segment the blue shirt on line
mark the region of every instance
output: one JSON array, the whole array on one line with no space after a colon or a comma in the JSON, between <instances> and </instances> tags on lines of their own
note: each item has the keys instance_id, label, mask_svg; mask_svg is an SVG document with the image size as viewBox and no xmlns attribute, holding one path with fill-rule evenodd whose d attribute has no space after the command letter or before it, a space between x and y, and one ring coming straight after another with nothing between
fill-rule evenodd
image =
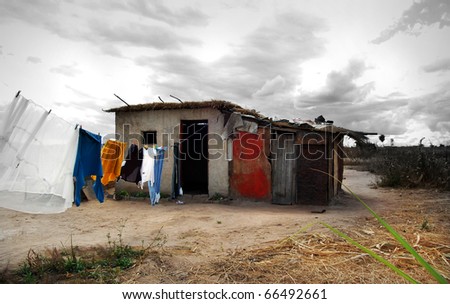
<instances>
[{"instance_id":1,"label":"blue shirt on line","mask_svg":"<svg viewBox=\"0 0 450 304\"><path fill-rule=\"evenodd\" d=\"M79 206L81 201L81 191L85 183L85 177L93 175L97 176L93 186L94 191L98 200L103 204L104 198L104 194L103 187L101 183L101 178L103 174L101 159L101 136L90 132L80 128L79 133L78 145L76 158L73 176L75 177L75 198L74 198L76 206Z\"/></svg>"}]
</instances>

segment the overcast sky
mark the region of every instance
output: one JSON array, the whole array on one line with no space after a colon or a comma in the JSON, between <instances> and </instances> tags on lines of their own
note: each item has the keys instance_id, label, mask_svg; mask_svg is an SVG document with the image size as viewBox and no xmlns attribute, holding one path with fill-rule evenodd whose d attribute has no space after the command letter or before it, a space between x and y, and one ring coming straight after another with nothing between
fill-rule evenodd
<instances>
[{"instance_id":1,"label":"overcast sky","mask_svg":"<svg viewBox=\"0 0 450 304\"><path fill-rule=\"evenodd\" d=\"M69 1L31 0L0 0L0 103L9 103L19 89L24 95L71 122L80 123L88 130L105 134L114 132L114 115L101 110L125 105L112 94L117 94L131 104L159 102L158 96L167 101L177 101L168 96L174 95L186 101L196 101L216 99L231 101L245 107L253 108L270 117L312 119L320 115L340 126L352 129L386 134L387 142L392 137L396 144L417 144L423 136L425 144L450 144L450 0L429 0L417 2L410 0L291 0L220 1L206 0L177 1L123 0L73 0Z\"/></svg>"}]
</instances>

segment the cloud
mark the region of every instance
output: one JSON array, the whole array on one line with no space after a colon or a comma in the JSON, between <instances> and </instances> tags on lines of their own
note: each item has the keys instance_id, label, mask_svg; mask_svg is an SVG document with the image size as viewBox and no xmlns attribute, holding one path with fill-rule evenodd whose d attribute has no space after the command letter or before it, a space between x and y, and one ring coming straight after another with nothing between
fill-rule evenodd
<instances>
[{"instance_id":1,"label":"cloud","mask_svg":"<svg viewBox=\"0 0 450 304\"><path fill-rule=\"evenodd\" d=\"M42 61L39 57L29 56L28 56L26 60L27 63L31 63L36 64L43 62Z\"/></svg>"},{"instance_id":2,"label":"cloud","mask_svg":"<svg viewBox=\"0 0 450 304\"><path fill-rule=\"evenodd\" d=\"M444 58L436 61L428 65L423 66L422 69L424 71L428 73L438 72L443 71L449 71L450 69L450 57L448 58Z\"/></svg>"},{"instance_id":3,"label":"cloud","mask_svg":"<svg viewBox=\"0 0 450 304\"><path fill-rule=\"evenodd\" d=\"M163 1L132 0L131 0L126 1L115 1L111 7L112 8L122 10L126 10L132 13L152 19L174 26L207 26L210 17L197 8L188 6L175 9L164 5ZM108 5L104 7L110 6Z\"/></svg>"},{"instance_id":4,"label":"cloud","mask_svg":"<svg viewBox=\"0 0 450 304\"><path fill-rule=\"evenodd\" d=\"M183 7L176 9L170 9L161 2L156 1L121 1L117 0L105 2L101 1L72 1L68 2L39 0L35 1L26 0L22 1L0 1L0 18L9 19L17 19L46 30L62 38L80 42L88 41L105 54L118 57L123 57L123 47L135 47L152 48L158 50L178 49L184 46L199 46L202 42L194 37L176 34L168 25L180 24L180 26L205 24L207 16L197 9L190 7ZM149 17L141 20L143 15Z\"/></svg>"},{"instance_id":5,"label":"cloud","mask_svg":"<svg viewBox=\"0 0 450 304\"><path fill-rule=\"evenodd\" d=\"M423 0L418 2L414 2L410 8L403 12L402 17L399 18L396 23L392 25L381 33L377 38L371 41L372 43L377 44L383 43L399 33L404 33L412 35L417 35L421 33L419 29L425 26L430 26L435 24L439 24L439 28L442 28L446 26L450 26L450 4L448 0Z\"/></svg>"},{"instance_id":6,"label":"cloud","mask_svg":"<svg viewBox=\"0 0 450 304\"><path fill-rule=\"evenodd\" d=\"M203 12L198 7L190 6L180 6L176 3L172 3L172 8L166 5L167 1L155 0L150 1L146 0L110 0L106 2L99 0L78 0L77 4L86 8L89 10L94 10L100 12L126 12L137 17L143 17L149 20L157 21L172 26L180 27L193 26L204 26L208 25L210 17Z\"/></svg>"},{"instance_id":7,"label":"cloud","mask_svg":"<svg viewBox=\"0 0 450 304\"><path fill-rule=\"evenodd\" d=\"M450 133L450 122L448 118L450 117L450 108L447 106L450 102L450 82L448 82L443 85L435 92L420 96L411 100L408 114L412 118L419 120L429 127L431 131L437 131Z\"/></svg>"},{"instance_id":8,"label":"cloud","mask_svg":"<svg viewBox=\"0 0 450 304\"><path fill-rule=\"evenodd\" d=\"M272 95L277 92L284 89L286 83L285 79L282 76L278 75L276 77L272 79L265 82L262 88L261 88L251 96L255 97L259 97L268 96Z\"/></svg>"},{"instance_id":9,"label":"cloud","mask_svg":"<svg viewBox=\"0 0 450 304\"><path fill-rule=\"evenodd\" d=\"M336 125L344 126L350 129L374 132L387 135L403 135L413 131L417 134L428 134L432 132L438 132L448 137L450 136L450 123L448 119L450 115L450 108L446 106L450 103L450 82L446 82L434 92L415 96L408 96L397 91L384 96L375 96L366 92L374 87L374 83L356 85L355 80L362 76L367 67L363 62L355 61L340 71L333 71L328 76L326 86L317 92L313 93L300 95L297 99L295 105L296 113L294 114L291 109L277 109L281 117L291 118L312 119L322 114L328 120L333 120ZM419 130L412 130L411 127L418 124L423 127Z\"/></svg>"},{"instance_id":10,"label":"cloud","mask_svg":"<svg viewBox=\"0 0 450 304\"><path fill-rule=\"evenodd\" d=\"M291 114L283 117L290 118L313 119L323 114L326 120L334 121L334 125L343 126L352 130L375 132L387 135L397 135L405 133L408 127L409 111L409 99L389 99L385 98L377 99L372 98L366 102L353 104L331 103L320 103L316 102L314 106L299 107L300 102L296 104L296 114L291 110Z\"/></svg>"},{"instance_id":11,"label":"cloud","mask_svg":"<svg viewBox=\"0 0 450 304\"><path fill-rule=\"evenodd\" d=\"M185 96L190 100L213 99L224 99L241 103L248 103L254 106L264 103L265 98L274 98L269 92L270 85L274 89L276 85L283 85L283 92L292 92L299 81L300 73L300 65L305 61L323 54L325 47L325 42L318 34L328 29L323 20L297 11L292 12L276 14L273 20L267 20L259 27L239 41L230 46L230 52L215 61L206 63L180 52L175 51L161 55L140 57L136 58L136 64L149 67L151 74L148 85L159 95L165 92L179 96ZM274 90L272 94L281 94L280 90ZM259 92L256 100L254 95Z\"/></svg>"},{"instance_id":12,"label":"cloud","mask_svg":"<svg viewBox=\"0 0 450 304\"><path fill-rule=\"evenodd\" d=\"M341 71L332 71L327 75L325 87L317 92L302 94L296 105L300 107L316 106L322 104L328 104L332 103L347 104L357 103L365 100L369 93L372 92L375 86L374 82L369 82L359 86L356 82L370 67L367 66L364 61L357 59L351 59L346 67Z\"/></svg>"},{"instance_id":13,"label":"cloud","mask_svg":"<svg viewBox=\"0 0 450 304\"><path fill-rule=\"evenodd\" d=\"M202 43L198 39L186 37L178 35L167 29L159 26L153 26L137 23L126 23L118 25L114 25L110 22L94 20L89 21L90 35L85 37L93 43L105 44L101 47L105 48L106 46L118 44L131 46L148 47L161 50L174 49L181 48L182 45L199 45Z\"/></svg>"},{"instance_id":14,"label":"cloud","mask_svg":"<svg viewBox=\"0 0 450 304\"><path fill-rule=\"evenodd\" d=\"M124 57L123 53L121 52L119 48L111 43L104 43L98 46L100 51L104 54L109 56L121 58Z\"/></svg>"},{"instance_id":15,"label":"cloud","mask_svg":"<svg viewBox=\"0 0 450 304\"><path fill-rule=\"evenodd\" d=\"M61 74L68 77L74 77L77 75L82 73L82 71L77 68L76 69L77 64L74 64L70 65L62 65L50 69L50 72L58 74Z\"/></svg>"},{"instance_id":16,"label":"cloud","mask_svg":"<svg viewBox=\"0 0 450 304\"><path fill-rule=\"evenodd\" d=\"M65 86L64 98L53 102L53 109L55 114L75 124L76 123L82 124L83 128L93 132L100 132L102 136L113 133L114 131L114 116L103 112L102 109L111 108L118 105L112 98L101 97L87 93L83 88L66 85Z\"/></svg>"},{"instance_id":17,"label":"cloud","mask_svg":"<svg viewBox=\"0 0 450 304\"><path fill-rule=\"evenodd\" d=\"M64 9L67 5L71 8L68 12L72 14L75 10L72 8L83 8L87 11L97 13L98 16L104 16L106 12L124 13L127 12L135 17L131 19L137 19L137 17L144 17L148 20L157 21L168 25L181 27L190 26L206 26L209 22L210 17L198 8L192 5L182 6L172 3L172 8L166 5L164 1L158 0L146 1L148 0L110 0L106 2L102 0L84 0L68 1L64 2L56 0L34 0L6 1L2 0L0 3L0 16L5 17L18 19L34 23L45 23L45 20L55 19L58 15L65 11Z\"/></svg>"},{"instance_id":18,"label":"cloud","mask_svg":"<svg viewBox=\"0 0 450 304\"><path fill-rule=\"evenodd\" d=\"M95 97L89 94L84 92L79 89L74 88L68 85L64 85L66 86L64 87L70 91L76 95L74 96L76 96L81 99L95 99Z\"/></svg>"},{"instance_id":19,"label":"cloud","mask_svg":"<svg viewBox=\"0 0 450 304\"><path fill-rule=\"evenodd\" d=\"M293 118L310 119L323 115L328 120L332 120L337 125L346 127L350 129L363 131L376 132L388 135L397 135L402 134L408 130L408 121L411 114L410 105L411 99L399 92L395 92L385 96L374 96L371 94L375 87L375 82L359 83L360 78L364 75L367 70L371 69L363 60L357 59L351 59L345 67L341 70L329 72L324 87L315 92L303 93L297 97L294 104L295 112L289 107L285 109L279 107L277 116L293 119Z\"/></svg>"},{"instance_id":20,"label":"cloud","mask_svg":"<svg viewBox=\"0 0 450 304\"><path fill-rule=\"evenodd\" d=\"M60 9L60 1L52 0L31 0L11 1L7 1L2 0L0 3L0 16L4 17L20 19L21 20L33 19L45 15L53 15L59 13Z\"/></svg>"}]
</instances>

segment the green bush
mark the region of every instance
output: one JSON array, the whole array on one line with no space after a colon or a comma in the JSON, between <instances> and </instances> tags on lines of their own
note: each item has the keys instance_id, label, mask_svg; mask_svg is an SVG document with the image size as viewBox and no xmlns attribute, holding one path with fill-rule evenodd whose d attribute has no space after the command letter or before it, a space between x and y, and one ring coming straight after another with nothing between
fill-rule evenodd
<instances>
[{"instance_id":1,"label":"green bush","mask_svg":"<svg viewBox=\"0 0 450 304\"><path fill-rule=\"evenodd\" d=\"M380 147L369 155L363 153L361 156L354 152L349 154L356 158L359 157L364 160L358 163L368 170L379 176L378 185L386 187L401 187L410 188L417 187L434 188L450 190L450 147L442 146L438 147L434 147L412 146L414 147Z\"/></svg>"}]
</instances>

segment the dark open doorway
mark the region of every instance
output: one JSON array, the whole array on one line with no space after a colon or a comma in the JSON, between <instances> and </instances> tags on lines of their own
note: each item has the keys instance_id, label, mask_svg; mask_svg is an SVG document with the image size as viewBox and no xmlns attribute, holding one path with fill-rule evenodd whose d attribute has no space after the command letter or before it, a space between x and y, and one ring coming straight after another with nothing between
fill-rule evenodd
<instances>
[{"instance_id":1,"label":"dark open doorway","mask_svg":"<svg viewBox=\"0 0 450 304\"><path fill-rule=\"evenodd\" d=\"M184 193L193 194L208 194L208 120L182 120L180 130L180 140L181 144L180 151L180 159L181 183Z\"/></svg>"},{"instance_id":2,"label":"dark open doorway","mask_svg":"<svg viewBox=\"0 0 450 304\"><path fill-rule=\"evenodd\" d=\"M297 167L297 203L302 204L321 205L325 205L328 203L329 189L329 176L327 175L329 162L326 156L326 150L327 146L323 145L302 145ZM314 170L320 170L318 171L312 171Z\"/></svg>"}]
</instances>

